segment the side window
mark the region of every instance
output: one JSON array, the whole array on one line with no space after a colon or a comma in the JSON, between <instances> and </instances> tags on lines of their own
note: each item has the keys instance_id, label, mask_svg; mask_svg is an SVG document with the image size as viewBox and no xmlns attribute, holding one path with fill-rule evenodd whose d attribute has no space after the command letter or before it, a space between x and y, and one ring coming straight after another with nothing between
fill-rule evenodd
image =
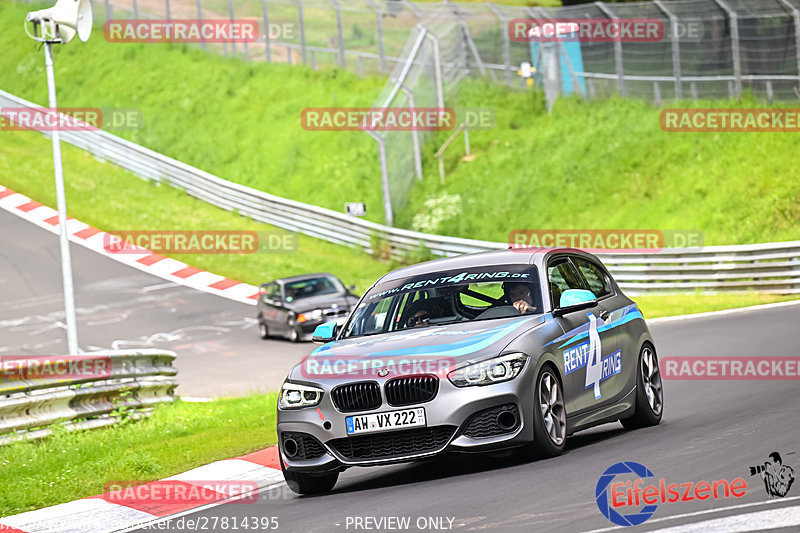
<instances>
[{"instance_id":1,"label":"side window","mask_svg":"<svg viewBox=\"0 0 800 533\"><path fill-rule=\"evenodd\" d=\"M265 287L265 293L264 295L266 299L275 300L279 297L279 288L277 284L271 283Z\"/></svg>"},{"instance_id":2,"label":"side window","mask_svg":"<svg viewBox=\"0 0 800 533\"><path fill-rule=\"evenodd\" d=\"M504 294L501 283L487 283L477 284L473 283L468 286L468 290L474 293L480 294L496 300L502 298ZM460 292L459 296L461 304L475 308L487 308L491 306L491 303L482 299Z\"/></svg>"},{"instance_id":3,"label":"side window","mask_svg":"<svg viewBox=\"0 0 800 533\"><path fill-rule=\"evenodd\" d=\"M565 258L557 259L548 266L548 279L553 305L555 308L559 305L561 294L568 289L584 289L583 281L580 275L573 265Z\"/></svg>"},{"instance_id":4,"label":"side window","mask_svg":"<svg viewBox=\"0 0 800 533\"><path fill-rule=\"evenodd\" d=\"M574 261L577 267L583 276L590 290L598 297L604 296L610 294L610 288L605 274L599 266L587 260L580 258L575 258Z\"/></svg>"}]
</instances>

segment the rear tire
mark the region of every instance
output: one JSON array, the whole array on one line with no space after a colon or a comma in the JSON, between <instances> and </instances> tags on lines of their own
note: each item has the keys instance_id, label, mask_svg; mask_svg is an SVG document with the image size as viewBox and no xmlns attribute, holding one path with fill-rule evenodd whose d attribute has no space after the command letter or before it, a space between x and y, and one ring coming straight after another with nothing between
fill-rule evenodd
<instances>
[{"instance_id":1,"label":"rear tire","mask_svg":"<svg viewBox=\"0 0 800 533\"><path fill-rule=\"evenodd\" d=\"M259 334L261 339L268 339L269 337L269 332L268 327L264 321L262 317L259 317L258 322Z\"/></svg>"},{"instance_id":2,"label":"rear tire","mask_svg":"<svg viewBox=\"0 0 800 533\"><path fill-rule=\"evenodd\" d=\"M526 447L528 454L535 458L551 458L562 454L565 448L566 438L566 413L561 383L555 371L549 366L545 366L541 371L537 379L535 388L533 421L534 441Z\"/></svg>"},{"instance_id":3,"label":"rear tire","mask_svg":"<svg viewBox=\"0 0 800 533\"><path fill-rule=\"evenodd\" d=\"M307 473L290 472L285 469L282 459L281 462L281 467L286 483L293 492L303 495L320 494L331 492L338 479L339 472L329 473L318 475L314 475Z\"/></svg>"},{"instance_id":4,"label":"rear tire","mask_svg":"<svg viewBox=\"0 0 800 533\"><path fill-rule=\"evenodd\" d=\"M645 343L640 351L637 371L636 394L636 406L634 414L628 418L620 420L621 424L627 429L635 429L659 425L663 414L663 387L655 348L649 343Z\"/></svg>"}]
</instances>

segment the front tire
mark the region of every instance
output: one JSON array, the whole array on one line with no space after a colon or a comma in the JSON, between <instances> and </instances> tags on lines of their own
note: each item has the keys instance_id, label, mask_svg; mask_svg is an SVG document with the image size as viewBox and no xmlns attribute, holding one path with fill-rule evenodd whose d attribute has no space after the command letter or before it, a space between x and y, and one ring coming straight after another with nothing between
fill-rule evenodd
<instances>
[{"instance_id":1,"label":"front tire","mask_svg":"<svg viewBox=\"0 0 800 533\"><path fill-rule=\"evenodd\" d=\"M645 343L640 352L637 371L636 396L636 405L634 414L630 417L619 421L627 429L635 429L659 425L663 414L663 387L659 369L658 361L654 347L650 343Z\"/></svg>"},{"instance_id":2,"label":"front tire","mask_svg":"<svg viewBox=\"0 0 800 533\"><path fill-rule=\"evenodd\" d=\"M288 340L291 342L295 343L299 342L300 335L299 334L297 330L296 326L292 325L289 326Z\"/></svg>"},{"instance_id":3,"label":"front tire","mask_svg":"<svg viewBox=\"0 0 800 533\"><path fill-rule=\"evenodd\" d=\"M566 413L562 387L555 371L550 366L545 366L537 378L534 397L535 401L533 417L534 440L528 447L529 454L536 458L550 458L562 454L565 448L566 440Z\"/></svg>"},{"instance_id":4,"label":"front tire","mask_svg":"<svg viewBox=\"0 0 800 533\"><path fill-rule=\"evenodd\" d=\"M320 494L331 492L338 479L339 472L328 473L320 475L313 475L306 473L290 472L285 469L282 459L281 462L281 467L286 483L293 492L303 495Z\"/></svg>"}]
</instances>

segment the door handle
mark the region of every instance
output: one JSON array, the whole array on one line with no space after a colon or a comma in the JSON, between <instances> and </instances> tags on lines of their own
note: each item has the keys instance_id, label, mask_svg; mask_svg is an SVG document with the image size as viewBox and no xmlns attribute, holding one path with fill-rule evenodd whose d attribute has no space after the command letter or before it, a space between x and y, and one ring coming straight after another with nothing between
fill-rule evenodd
<instances>
[{"instance_id":1,"label":"door handle","mask_svg":"<svg viewBox=\"0 0 800 533\"><path fill-rule=\"evenodd\" d=\"M609 310L602 310L599 317L601 319L604 321L606 321L609 317L611 313Z\"/></svg>"}]
</instances>

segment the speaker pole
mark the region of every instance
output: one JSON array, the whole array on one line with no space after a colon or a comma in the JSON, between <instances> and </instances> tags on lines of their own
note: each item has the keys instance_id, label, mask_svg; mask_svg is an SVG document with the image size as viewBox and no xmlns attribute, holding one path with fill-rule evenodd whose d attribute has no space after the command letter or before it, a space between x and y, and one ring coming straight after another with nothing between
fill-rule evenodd
<instances>
[{"instance_id":1,"label":"speaker pole","mask_svg":"<svg viewBox=\"0 0 800 533\"><path fill-rule=\"evenodd\" d=\"M78 343L73 283L67 226L67 213L60 144L60 136L59 125L52 131L52 143L59 227L59 234L65 309L65 320L67 333L68 355L78 355ZM44 47L49 103L49 107L51 111L57 112L57 105L52 48L52 42L44 41Z\"/></svg>"}]
</instances>

